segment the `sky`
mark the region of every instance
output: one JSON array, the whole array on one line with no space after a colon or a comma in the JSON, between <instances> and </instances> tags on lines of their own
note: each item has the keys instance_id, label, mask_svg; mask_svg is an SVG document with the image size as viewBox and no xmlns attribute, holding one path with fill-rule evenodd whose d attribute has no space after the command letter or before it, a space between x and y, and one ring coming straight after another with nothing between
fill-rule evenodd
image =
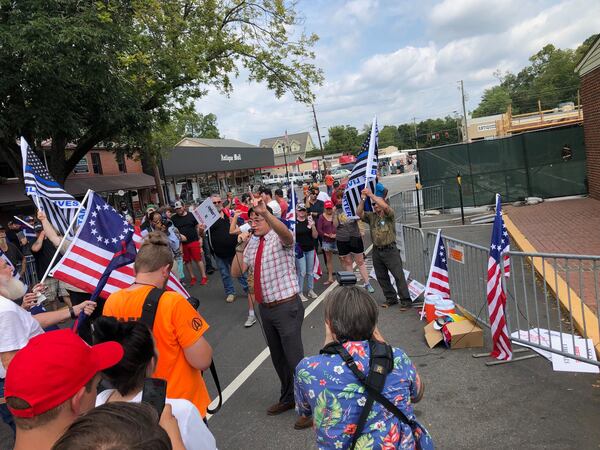
<instances>
[{"instance_id":1,"label":"sky","mask_svg":"<svg viewBox=\"0 0 600 450\"><path fill-rule=\"evenodd\" d=\"M528 63L528 58L549 43L561 48L575 48L591 35L600 32L600 0L298 0L296 8L302 17L305 32L318 34L320 39L314 48L316 55L315 64L324 71L324 85L315 88L315 108L321 134L326 141L328 127L336 125L353 125L360 129L376 115L380 127L427 119L463 113L458 81L463 79L467 98L466 107L469 112L477 107L484 89L499 83L494 72L517 72ZM289 94L278 99L265 85L249 82L242 73L234 82L234 90L228 97L212 89L195 106L200 113L216 113L221 136L257 145L262 138L309 131L318 147L312 112L309 106L295 102Z\"/></svg>"}]
</instances>

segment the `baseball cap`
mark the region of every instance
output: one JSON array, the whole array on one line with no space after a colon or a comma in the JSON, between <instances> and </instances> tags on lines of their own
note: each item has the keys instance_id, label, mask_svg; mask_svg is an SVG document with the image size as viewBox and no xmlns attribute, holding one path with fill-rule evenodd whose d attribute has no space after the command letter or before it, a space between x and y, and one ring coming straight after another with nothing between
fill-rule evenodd
<instances>
[{"instance_id":1,"label":"baseball cap","mask_svg":"<svg viewBox=\"0 0 600 450\"><path fill-rule=\"evenodd\" d=\"M304 203L300 202L297 205L296 209L299 210L306 210L306 207Z\"/></svg>"},{"instance_id":2,"label":"baseball cap","mask_svg":"<svg viewBox=\"0 0 600 450\"><path fill-rule=\"evenodd\" d=\"M324 208L327 209L333 208L333 202L329 200L328 200L324 202Z\"/></svg>"},{"instance_id":3,"label":"baseball cap","mask_svg":"<svg viewBox=\"0 0 600 450\"><path fill-rule=\"evenodd\" d=\"M175 210L176 209L183 208L183 205L181 201L176 201L174 205Z\"/></svg>"},{"instance_id":4,"label":"baseball cap","mask_svg":"<svg viewBox=\"0 0 600 450\"><path fill-rule=\"evenodd\" d=\"M157 210L157 209L156 205L152 204L148 204L146 210L147 214L149 212L153 212Z\"/></svg>"},{"instance_id":5,"label":"baseball cap","mask_svg":"<svg viewBox=\"0 0 600 450\"><path fill-rule=\"evenodd\" d=\"M0 230L5 230L5 228L1 223L0 226Z\"/></svg>"},{"instance_id":6,"label":"baseball cap","mask_svg":"<svg viewBox=\"0 0 600 450\"><path fill-rule=\"evenodd\" d=\"M26 218L25 216L25 221L28 222L34 221L34 220L33 216L27 216Z\"/></svg>"},{"instance_id":7,"label":"baseball cap","mask_svg":"<svg viewBox=\"0 0 600 450\"><path fill-rule=\"evenodd\" d=\"M75 395L77 391L92 379L97 373L114 365L122 359L124 352L120 344L112 341L90 346L68 328L42 334L31 339L26 346L16 353L8 368L5 381L5 398L16 397L25 401L31 406L26 409L17 409L9 408L13 415L22 418L31 418L53 409Z\"/></svg>"}]
</instances>

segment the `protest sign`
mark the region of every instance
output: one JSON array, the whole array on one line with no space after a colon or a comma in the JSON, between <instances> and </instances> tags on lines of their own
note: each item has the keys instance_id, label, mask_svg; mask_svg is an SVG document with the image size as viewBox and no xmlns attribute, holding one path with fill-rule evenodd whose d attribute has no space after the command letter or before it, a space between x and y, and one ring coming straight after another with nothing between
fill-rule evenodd
<instances>
[{"instance_id":1,"label":"protest sign","mask_svg":"<svg viewBox=\"0 0 600 450\"><path fill-rule=\"evenodd\" d=\"M205 229L209 228L219 219L220 215L213 203L211 197L209 197L201 203L192 213L198 222L204 225Z\"/></svg>"}]
</instances>

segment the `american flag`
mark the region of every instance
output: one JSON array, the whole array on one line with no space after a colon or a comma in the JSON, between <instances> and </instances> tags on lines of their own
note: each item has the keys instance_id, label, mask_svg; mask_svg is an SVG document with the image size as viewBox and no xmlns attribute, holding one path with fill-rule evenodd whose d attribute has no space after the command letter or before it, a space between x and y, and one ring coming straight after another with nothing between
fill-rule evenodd
<instances>
[{"instance_id":1,"label":"american flag","mask_svg":"<svg viewBox=\"0 0 600 450\"><path fill-rule=\"evenodd\" d=\"M366 186L374 193L376 189L378 161L378 130L376 118L374 118L372 126L371 132L361 147L361 151L356 160L355 165L349 177L342 200L342 206L348 218L357 218L356 211L361 199L361 192ZM370 199L366 198L364 211L372 211Z\"/></svg>"},{"instance_id":2,"label":"american flag","mask_svg":"<svg viewBox=\"0 0 600 450\"><path fill-rule=\"evenodd\" d=\"M450 299L450 292L447 262L447 254L441 234L441 230L438 230L433 256L428 279L426 284L425 295L436 295L440 296L444 299Z\"/></svg>"},{"instance_id":3,"label":"american flag","mask_svg":"<svg viewBox=\"0 0 600 450\"><path fill-rule=\"evenodd\" d=\"M79 207L79 202L72 196L63 190L59 183L54 180L48 171L46 167L31 148L23 137L21 137L21 151L23 163L24 182L26 191L26 195L30 196L38 208L44 211L48 219L54 227L60 234L64 235L75 216Z\"/></svg>"},{"instance_id":4,"label":"american flag","mask_svg":"<svg viewBox=\"0 0 600 450\"><path fill-rule=\"evenodd\" d=\"M51 271L50 276L68 283L89 293L93 293L99 285L104 274L108 275L106 283L98 294L102 298L106 298L112 293L130 286L135 280L135 276L132 262L114 269L110 269L122 263L124 258L132 261L133 257L132 252L137 252L143 239L113 207L104 202L100 196L91 191L86 206L86 213L82 223L65 254ZM166 288L177 292L186 297L190 296L171 272ZM128 245L132 240L135 246ZM121 250L123 255L117 255Z\"/></svg>"},{"instance_id":5,"label":"american flag","mask_svg":"<svg viewBox=\"0 0 600 450\"><path fill-rule=\"evenodd\" d=\"M510 262L504 257L503 253L509 250L509 241L508 234L502 216L500 195L496 193L496 214L493 227L488 265L487 297L493 344L491 356L497 359L504 360L510 360L512 357L512 348L507 326L505 314L506 296L503 289L501 271L500 265L503 264L505 268L510 266ZM510 273L510 267L507 272Z\"/></svg>"}]
</instances>

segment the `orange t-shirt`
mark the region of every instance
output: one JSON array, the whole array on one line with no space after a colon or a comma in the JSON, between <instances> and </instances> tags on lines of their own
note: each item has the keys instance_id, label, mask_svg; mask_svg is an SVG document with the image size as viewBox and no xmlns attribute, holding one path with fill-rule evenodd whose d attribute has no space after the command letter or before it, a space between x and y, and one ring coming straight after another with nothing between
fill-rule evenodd
<instances>
[{"instance_id":1,"label":"orange t-shirt","mask_svg":"<svg viewBox=\"0 0 600 450\"><path fill-rule=\"evenodd\" d=\"M326 186L333 186L334 181L334 177L331 175L329 174L325 176L325 182Z\"/></svg>"},{"instance_id":2,"label":"orange t-shirt","mask_svg":"<svg viewBox=\"0 0 600 450\"><path fill-rule=\"evenodd\" d=\"M153 376L167 380L167 397L187 399L195 404L203 418L206 414L207 407L210 403L210 398L204 381L200 371L189 364L184 356L184 349L195 343L205 333L209 326L194 308L189 304L185 298L176 292L166 291L162 296L159 303L153 329L158 355L158 363ZM140 320L143 303L152 286L142 286L132 290L121 290L110 295L105 304L102 315L111 316L123 321Z\"/></svg>"}]
</instances>

